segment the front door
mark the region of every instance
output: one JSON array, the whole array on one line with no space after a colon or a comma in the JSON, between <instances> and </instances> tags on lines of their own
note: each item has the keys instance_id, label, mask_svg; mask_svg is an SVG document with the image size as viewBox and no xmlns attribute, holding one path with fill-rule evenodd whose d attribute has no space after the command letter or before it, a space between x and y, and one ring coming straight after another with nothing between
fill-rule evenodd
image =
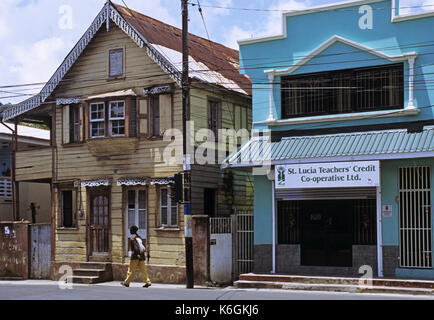
<instances>
[{"instance_id":1,"label":"front door","mask_svg":"<svg viewBox=\"0 0 434 320\"><path fill-rule=\"evenodd\" d=\"M302 223L301 260L302 265L311 266L335 266L348 267L352 266L352 239L353 231L352 227L353 205L353 200L348 200L324 201L304 201L302 205L302 214L303 218Z\"/></svg>"},{"instance_id":2,"label":"front door","mask_svg":"<svg viewBox=\"0 0 434 320\"><path fill-rule=\"evenodd\" d=\"M96 188L90 191L90 222L89 226L90 252L90 260L94 260L107 259L109 254L110 214L110 205L109 188Z\"/></svg>"}]
</instances>

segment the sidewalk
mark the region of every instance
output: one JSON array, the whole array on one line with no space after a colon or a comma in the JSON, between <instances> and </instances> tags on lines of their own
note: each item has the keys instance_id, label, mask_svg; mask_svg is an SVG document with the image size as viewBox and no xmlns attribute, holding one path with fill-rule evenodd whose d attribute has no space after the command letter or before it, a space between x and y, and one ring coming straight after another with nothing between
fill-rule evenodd
<instances>
[{"instance_id":1,"label":"sidewalk","mask_svg":"<svg viewBox=\"0 0 434 320\"><path fill-rule=\"evenodd\" d=\"M39 280L35 279L19 280L4 280L0 279L0 289L2 285L14 285L21 286L19 285L27 286L31 285L38 286L36 285L43 286L59 286L59 281L49 280ZM112 281L108 282L104 282L92 284L73 283L73 286L77 286L83 287L94 286L117 287L123 287L120 285L120 281ZM177 289L185 289L187 285L183 284L170 284L156 283L152 283L152 288ZM136 282L132 282L129 286L132 288L136 287L141 289L144 283ZM194 288L197 289L209 289L210 287L195 285ZM217 289L219 288L211 287L213 289Z\"/></svg>"},{"instance_id":2,"label":"sidewalk","mask_svg":"<svg viewBox=\"0 0 434 320\"><path fill-rule=\"evenodd\" d=\"M421 295L434 295L434 281L430 280L398 279L389 279L381 278L367 279L357 278L335 277L301 276L260 274L241 274L239 280L234 283L235 288L253 288L260 289L260 288L292 290L325 291L339 292L362 293L400 294Z\"/></svg>"}]
</instances>

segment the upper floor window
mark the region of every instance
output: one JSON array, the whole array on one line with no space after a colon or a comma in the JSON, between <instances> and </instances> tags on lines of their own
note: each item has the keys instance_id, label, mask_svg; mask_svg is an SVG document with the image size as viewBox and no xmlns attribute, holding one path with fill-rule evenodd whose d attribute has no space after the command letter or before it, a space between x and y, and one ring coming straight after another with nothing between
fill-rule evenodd
<instances>
[{"instance_id":1,"label":"upper floor window","mask_svg":"<svg viewBox=\"0 0 434 320\"><path fill-rule=\"evenodd\" d=\"M212 131L214 134L216 138L218 134L218 129L221 129L221 116L220 111L221 113L221 107L220 102L211 100L209 100L208 103L208 129Z\"/></svg>"},{"instance_id":2,"label":"upper floor window","mask_svg":"<svg viewBox=\"0 0 434 320\"><path fill-rule=\"evenodd\" d=\"M109 50L109 77L119 77L123 75L124 73L124 53L123 49L112 49L114 50Z\"/></svg>"},{"instance_id":3,"label":"upper floor window","mask_svg":"<svg viewBox=\"0 0 434 320\"><path fill-rule=\"evenodd\" d=\"M125 101L109 101L108 104L108 110L106 110L106 103L104 102L91 103L89 108L90 136L92 138L98 138L106 136L105 132L108 131L107 136L125 136L126 132L126 110Z\"/></svg>"},{"instance_id":4,"label":"upper floor window","mask_svg":"<svg viewBox=\"0 0 434 320\"><path fill-rule=\"evenodd\" d=\"M297 117L370 111L403 108L403 85L403 64L396 64L392 65L327 72L313 74L282 77L281 84L282 112L282 119Z\"/></svg>"},{"instance_id":5,"label":"upper floor window","mask_svg":"<svg viewBox=\"0 0 434 320\"><path fill-rule=\"evenodd\" d=\"M69 142L76 143L80 141L80 112L79 105L75 104L69 106L69 131L70 129L69 136Z\"/></svg>"},{"instance_id":6,"label":"upper floor window","mask_svg":"<svg viewBox=\"0 0 434 320\"><path fill-rule=\"evenodd\" d=\"M120 136L125 135L125 102L123 101L113 101L109 103L109 112L110 130L111 136Z\"/></svg>"},{"instance_id":7,"label":"upper floor window","mask_svg":"<svg viewBox=\"0 0 434 320\"><path fill-rule=\"evenodd\" d=\"M93 138L100 137L104 137L105 135L105 105L102 101L102 103L91 103L90 106L90 137Z\"/></svg>"},{"instance_id":8,"label":"upper floor window","mask_svg":"<svg viewBox=\"0 0 434 320\"><path fill-rule=\"evenodd\" d=\"M150 130L151 136L160 136L160 110L159 95L152 95L150 98Z\"/></svg>"}]
</instances>

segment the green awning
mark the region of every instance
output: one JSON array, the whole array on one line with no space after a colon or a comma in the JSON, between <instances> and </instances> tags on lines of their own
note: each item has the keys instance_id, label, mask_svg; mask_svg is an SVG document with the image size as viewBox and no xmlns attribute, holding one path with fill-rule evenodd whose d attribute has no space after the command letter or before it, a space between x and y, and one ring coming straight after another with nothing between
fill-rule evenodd
<instances>
[{"instance_id":1,"label":"green awning","mask_svg":"<svg viewBox=\"0 0 434 320\"><path fill-rule=\"evenodd\" d=\"M406 129L348 133L311 136L284 137L279 141L272 143L270 137L253 137L239 149L225 160L222 167L240 167L261 166L265 164L272 164L322 162L378 160L434 157L434 127L429 127L420 132L409 133Z\"/></svg>"}]
</instances>

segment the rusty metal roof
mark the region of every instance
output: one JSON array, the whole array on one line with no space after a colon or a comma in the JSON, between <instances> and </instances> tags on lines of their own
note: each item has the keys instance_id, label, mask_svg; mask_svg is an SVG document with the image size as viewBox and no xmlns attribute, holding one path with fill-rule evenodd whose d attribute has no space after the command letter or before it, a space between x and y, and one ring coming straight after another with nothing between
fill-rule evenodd
<instances>
[{"instance_id":1,"label":"rusty metal roof","mask_svg":"<svg viewBox=\"0 0 434 320\"><path fill-rule=\"evenodd\" d=\"M239 73L239 52L223 45L200 37L190 33L188 41L189 47L189 55L195 60L204 64L211 70L221 74L224 77L235 82L244 91L251 95L251 81L247 76ZM180 52L182 52L182 30L180 29L119 5L112 4L127 22L131 24L150 44L157 45Z\"/></svg>"}]
</instances>

